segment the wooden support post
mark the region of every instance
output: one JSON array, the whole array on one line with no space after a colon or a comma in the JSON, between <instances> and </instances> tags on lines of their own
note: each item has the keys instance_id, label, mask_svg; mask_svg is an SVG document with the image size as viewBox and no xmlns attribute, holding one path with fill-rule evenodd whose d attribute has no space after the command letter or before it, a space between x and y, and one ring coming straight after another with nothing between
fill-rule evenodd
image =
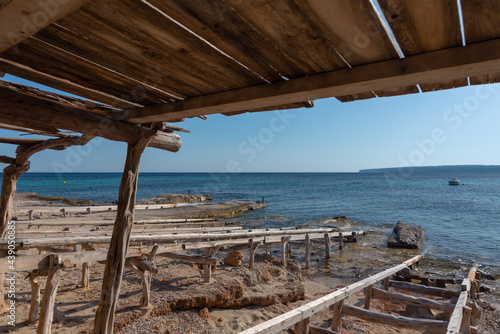
<instances>
[{"instance_id":1,"label":"wooden support post","mask_svg":"<svg viewBox=\"0 0 500 334\"><path fill-rule=\"evenodd\" d=\"M325 244L325 259L329 259L330 258L331 246L331 241L330 237L328 233L326 233L324 234Z\"/></svg>"},{"instance_id":2,"label":"wooden support post","mask_svg":"<svg viewBox=\"0 0 500 334\"><path fill-rule=\"evenodd\" d=\"M65 260L63 263L60 254L50 254L49 269L41 305L40 318L37 330L37 334L47 334L51 333L51 326L53 319L54 306L57 292L58 285L59 285L63 269L71 264L71 261Z\"/></svg>"},{"instance_id":3,"label":"wooden support post","mask_svg":"<svg viewBox=\"0 0 500 334\"><path fill-rule=\"evenodd\" d=\"M287 253L287 257L290 258L291 258L292 252L292 245L291 243L287 243L286 251Z\"/></svg>"},{"instance_id":4,"label":"wooden support post","mask_svg":"<svg viewBox=\"0 0 500 334\"><path fill-rule=\"evenodd\" d=\"M113 333L113 326L115 315L116 304L118 300L124 267L133 223L135 207L135 202L140 161L143 152L157 130L151 130L142 138L135 143L128 143L127 155L119 192L116 220L114 224L112 237L109 246L100 299L99 306L97 310L94 325L94 334L109 334Z\"/></svg>"},{"instance_id":5,"label":"wooden support post","mask_svg":"<svg viewBox=\"0 0 500 334\"><path fill-rule=\"evenodd\" d=\"M249 249L250 254L249 255L249 269L253 270L254 268L255 248L254 250L254 240L252 237L249 241L250 245L250 251Z\"/></svg>"},{"instance_id":6,"label":"wooden support post","mask_svg":"<svg viewBox=\"0 0 500 334\"><path fill-rule=\"evenodd\" d=\"M342 250L343 248L343 236L342 232L339 232L339 250Z\"/></svg>"},{"instance_id":7,"label":"wooden support post","mask_svg":"<svg viewBox=\"0 0 500 334\"><path fill-rule=\"evenodd\" d=\"M305 267L306 269L310 267L310 238L309 234L306 234L305 239L305 252L306 250L305 259Z\"/></svg>"},{"instance_id":8,"label":"wooden support post","mask_svg":"<svg viewBox=\"0 0 500 334\"><path fill-rule=\"evenodd\" d=\"M26 161L23 165L19 166L15 164L12 164L3 169L3 177L0 195L0 238L5 238L7 234L8 228L8 224L11 219L12 209L15 194L17 185L17 181L19 177L29 169L30 164Z\"/></svg>"},{"instance_id":9,"label":"wooden support post","mask_svg":"<svg viewBox=\"0 0 500 334\"><path fill-rule=\"evenodd\" d=\"M309 334L339 334L337 333L332 331L321 327L310 324L309 327Z\"/></svg>"},{"instance_id":10,"label":"wooden support post","mask_svg":"<svg viewBox=\"0 0 500 334\"><path fill-rule=\"evenodd\" d=\"M282 263L285 268L287 267L286 262L286 251L287 237L283 236L281 238L281 247Z\"/></svg>"},{"instance_id":11,"label":"wooden support post","mask_svg":"<svg viewBox=\"0 0 500 334\"><path fill-rule=\"evenodd\" d=\"M62 213L63 217L67 217L67 212L65 208L63 208L60 210Z\"/></svg>"},{"instance_id":12,"label":"wooden support post","mask_svg":"<svg viewBox=\"0 0 500 334\"><path fill-rule=\"evenodd\" d=\"M211 265L204 264L203 266L204 276L204 281L206 282L210 282L211 278Z\"/></svg>"},{"instance_id":13,"label":"wooden support post","mask_svg":"<svg viewBox=\"0 0 500 334\"><path fill-rule=\"evenodd\" d=\"M86 210L86 211L89 215L91 213L91 209L89 206Z\"/></svg>"},{"instance_id":14,"label":"wooden support post","mask_svg":"<svg viewBox=\"0 0 500 334\"><path fill-rule=\"evenodd\" d=\"M476 326L477 322L481 317L481 309L476 302L469 300L467 304L467 306L471 308L472 309L471 318L471 322L470 320L471 326Z\"/></svg>"},{"instance_id":15,"label":"wooden support post","mask_svg":"<svg viewBox=\"0 0 500 334\"><path fill-rule=\"evenodd\" d=\"M364 308L368 310L370 307L371 300L373 295L373 285L370 285L364 289Z\"/></svg>"},{"instance_id":16,"label":"wooden support post","mask_svg":"<svg viewBox=\"0 0 500 334\"><path fill-rule=\"evenodd\" d=\"M390 277L386 277L385 279L384 277L383 284L384 290L388 291L389 290L390 282Z\"/></svg>"},{"instance_id":17,"label":"wooden support post","mask_svg":"<svg viewBox=\"0 0 500 334\"><path fill-rule=\"evenodd\" d=\"M268 255L270 255L271 251L271 246L267 246L265 249L265 253Z\"/></svg>"},{"instance_id":18,"label":"wooden support post","mask_svg":"<svg viewBox=\"0 0 500 334\"><path fill-rule=\"evenodd\" d=\"M82 271L81 288L88 289L90 289L90 264L89 262L85 262L82 266Z\"/></svg>"},{"instance_id":19,"label":"wooden support post","mask_svg":"<svg viewBox=\"0 0 500 334\"><path fill-rule=\"evenodd\" d=\"M459 332L469 334L470 332L471 321L471 317L472 309L471 308L467 306L463 306L463 314Z\"/></svg>"},{"instance_id":20,"label":"wooden support post","mask_svg":"<svg viewBox=\"0 0 500 334\"><path fill-rule=\"evenodd\" d=\"M331 329L335 332L340 332L342 321L342 316L343 310L342 312L343 304L343 300L341 300L334 304L334 314L333 316Z\"/></svg>"},{"instance_id":21,"label":"wooden support post","mask_svg":"<svg viewBox=\"0 0 500 334\"><path fill-rule=\"evenodd\" d=\"M142 276L142 294L140 300L140 307L147 310L151 308L152 306L150 302L150 294L152 278L152 275L150 271L143 271Z\"/></svg>"},{"instance_id":22,"label":"wooden support post","mask_svg":"<svg viewBox=\"0 0 500 334\"><path fill-rule=\"evenodd\" d=\"M29 272L29 276L31 287L31 302L29 314L27 322L29 324L33 324L37 322L39 318L40 298L40 290L41 280L39 276L35 276L33 272Z\"/></svg>"},{"instance_id":23,"label":"wooden support post","mask_svg":"<svg viewBox=\"0 0 500 334\"><path fill-rule=\"evenodd\" d=\"M309 318L305 318L294 326L294 334L309 334L309 326L310 320Z\"/></svg>"},{"instance_id":24,"label":"wooden support post","mask_svg":"<svg viewBox=\"0 0 500 334\"><path fill-rule=\"evenodd\" d=\"M4 313L3 312L6 308L5 298L4 283L4 273L1 273L0 276L0 313Z\"/></svg>"},{"instance_id":25,"label":"wooden support post","mask_svg":"<svg viewBox=\"0 0 500 334\"><path fill-rule=\"evenodd\" d=\"M33 220L33 218L34 210L29 210L28 212L29 216L29 220Z\"/></svg>"}]
</instances>

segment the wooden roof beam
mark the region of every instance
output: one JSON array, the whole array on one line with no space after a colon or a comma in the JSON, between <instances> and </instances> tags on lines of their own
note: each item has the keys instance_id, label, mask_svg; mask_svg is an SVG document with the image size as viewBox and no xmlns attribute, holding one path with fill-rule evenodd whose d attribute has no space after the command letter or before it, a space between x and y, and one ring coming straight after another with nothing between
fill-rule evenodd
<instances>
[{"instance_id":1,"label":"wooden roof beam","mask_svg":"<svg viewBox=\"0 0 500 334\"><path fill-rule=\"evenodd\" d=\"M78 9L90 0L49 1L17 0L15 1L9 1L0 8L0 53L6 50L46 27L52 23L72 12Z\"/></svg>"},{"instance_id":2,"label":"wooden roof beam","mask_svg":"<svg viewBox=\"0 0 500 334\"><path fill-rule=\"evenodd\" d=\"M111 119L106 117L39 98L22 94L6 87L0 87L0 123L4 123L17 126L26 127L37 130L43 130L53 132L58 132L58 128L77 132L92 136L97 136L112 140L133 143L143 137L149 129L145 127L123 121ZM181 146L181 138L176 134L159 131L151 141L148 146L177 153Z\"/></svg>"},{"instance_id":3,"label":"wooden roof beam","mask_svg":"<svg viewBox=\"0 0 500 334\"><path fill-rule=\"evenodd\" d=\"M500 39L499 39L410 56L403 59L396 59L318 74L294 79L192 98L176 102L131 109L127 110L125 119L135 123L162 121L220 113L230 113L245 110L262 108L330 97L348 95L426 83L432 83L497 72L500 67Z\"/></svg>"}]
</instances>

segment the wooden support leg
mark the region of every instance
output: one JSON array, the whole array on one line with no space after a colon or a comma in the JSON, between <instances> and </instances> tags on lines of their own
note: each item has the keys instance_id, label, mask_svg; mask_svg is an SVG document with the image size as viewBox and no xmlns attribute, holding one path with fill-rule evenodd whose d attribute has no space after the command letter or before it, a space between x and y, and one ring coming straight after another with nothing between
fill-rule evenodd
<instances>
[{"instance_id":1,"label":"wooden support leg","mask_svg":"<svg viewBox=\"0 0 500 334\"><path fill-rule=\"evenodd\" d=\"M206 282L210 282L211 278L211 265L204 264L203 266L204 274L204 281Z\"/></svg>"},{"instance_id":2,"label":"wooden support leg","mask_svg":"<svg viewBox=\"0 0 500 334\"><path fill-rule=\"evenodd\" d=\"M306 269L310 267L310 238L309 234L306 234L305 239L305 252L306 250L305 259L305 267Z\"/></svg>"},{"instance_id":3,"label":"wooden support leg","mask_svg":"<svg viewBox=\"0 0 500 334\"><path fill-rule=\"evenodd\" d=\"M342 250L343 248L343 236L342 232L339 232L339 250Z\"/></svg>"},{"instance_id":4,"label":"wooden support leg","mask_svg":"<svg viewBox=\"0 0 500 334\"><path fill-rule=\"evenodd\" d=\"M254 240L252 237L250 240L250 254L249 265L249 269L253 270L254 268L255 249L254 246Z\"/></svg>"},{"instance_id":5,"label":"wooden support leg","mask_svg":"<svg viewBox=\"0 0 500 334\"><path fill-rule=\"evenodd\" d=\"M3 310L6 309L5 299L4 282L4 273L1 273L0 276L0 312L1 314Z\"/></svg>"},{"instance_id":6,"label":"wooden support leg","mask_svg":"<svg viewBox=\"0 0 500 334\"><path fill-rule=\"evenodd\" d=\"M464 306L463 309L463 314L462 321L461 323L459 332L468 334L470 333L471 317L472 310L470 307L466 306Z\"/></svg>"},{"instance_id":7,"label":"wooden support leg","mask_svg":"<svg viewBox=\"0 0 500 334\"><path fill-rule=\"evenodd\" d=\"M90 289L90 264L89 262L85 262L82 266L82 271L81 288L88 289Z\"/></svg>"},{"instance_id":8,"label":"wooden support leg","mask_svg":"<svg viewBox=\"0 0 500 334\"><path fill-rule=\"evenodd\" d=\"M142 295L140 301L140 307L143 308L147 309L151 308L150 297L151 284L152 280L152 276L150 271L144 271L142 275Z\"/></svg>"},{"instance_id":9,"label":"wooden support leg","mask_svg":"<svg viewBox=\"0 0 500 334\"><path fill-rule=\"evenodd\" d=\"M99 306L97 310L94 325L94 334L109 334L113 333L113 326L115 315L116 304L118 300L124 267L133 223L140 159L144 150L147 146L156 131L150 131L147 135L134 144L128 144L127 155L118 198L117 214L113 229L113 232L108 251L107 260L104 274Z\"/></svg>"},{"instance_id":10,"label":"wooden support leg","mask_svg":"<svg viewBox=\"0 0 500 334\"><path fill-rule=\"evenodd\" d=\"M267 246L265 250L265 253L268 255L270 255L271 251L271 247L269 246Z\"/></svg>"},{"instance_id":11,"label":"wooden support leg","mask_svg":"<svg viewBox=\"0 0 500 334\"><path fill-rule=\"evenodd\" d=\"M389 289L390 277L385 277L387 278L384 278L383 282L384 290L388 291Z\"/></svg>"},{"instance_id":12,"label":"wooden support leg","mask_svg":"<svg viewBox=\"0 0 500 334\"><path fill-rule=\"evenodd\" d=\"M40 298L40 290L41 280L39 276L36 276L31 272L29 276L31 287L31 302L28 320L27 321L28 324L33 324L37 322L39 318Z\"/></svg>"},{"instance_id":13,"label":"wooden support leg","mask_svg":"<svg viewBox=\"0 0 500 334\"><path fill-rule=\"evenodd\" d=\"M307 318L301 321L294 326L294 334L309 334L309 326L310 320L311 319Z\"/></svg>"},{"instance_id":14,"label":"wooden support leg","mask_svg":"<svg viewBox=\"0 0 500 334\"><path fill-rule=\"evenodd\" d=\"M41 304L40 318L37 330L37 334L51 334L51 326L53 319L54 306L58 287L63 270L68 264L63 263L60 255L56 254L50 254L49 270L44 292Z\"/></svg>"},{"instance_id":15,"label":"wooden support leg","mask_svg":"<svg viewBox=\"0 0 500 334\"><path fill-rule=\"evenodd\" d=\"M325 259L329 259L330 258L331 246L331 241L330 237L328 233L326 233L324 234L325 242Z\"/></svg>"},{"instance_id":16,"label":"wooden support leg","mask_svg":"<svg viewBox=\"0 0 500 334\"><path fill-rule=\"evenodd\" d=\"M340 301L334 304L334 315L332 321L332 325L331 327L332 331L336 332L340 332L341 325L342 321L342 312L343 300Z\"/></svg>"},{"instance_id":17,"label":"wooden support leg","mask_svg":"<svg viewBox=\"0 0 500 334\"><path fill-rule=\"evenodd\" d=\"M287 239L286 237L282 237L281 239L282 243L281 245L282 247L281 251L282 259L282 263L285 268L287 267L286 262L286 251Z\"/></svg>"},{"instance_id":18,"label":"wooden support leg","mask_svg":"<svg viewBox=\"0 0 500 334\"><path fill-rule=\"evenodd\" d=\"M0 238L5 238L7 234L8 227L8 223L11 219L12 215L12 210L13 202L16 190L17 181L19 177L29 169L29 161L25 165L19 166L12 164L3 169L3 177L0 198Z\"/></svg>"},{"instance_id":19,"label":"wooden support leg","mask_svg":"<svg viewBox=\"0 0 500 334\"><path fill-rule=\"evenodd\" d=\"M373 293L372 288L374 286L370 285L364 289L364 307L365 309L369 309Z\"/></svg>"}]
</instances>

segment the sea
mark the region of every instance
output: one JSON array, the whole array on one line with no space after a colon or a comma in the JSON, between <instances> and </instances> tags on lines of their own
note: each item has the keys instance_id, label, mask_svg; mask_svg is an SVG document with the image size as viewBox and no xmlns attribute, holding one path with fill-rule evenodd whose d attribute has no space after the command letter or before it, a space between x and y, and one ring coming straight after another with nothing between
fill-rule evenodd
<instances>
[{"instance_id":1,"label":"sea","mask_svg":"<svg viewBox=\"0 0 500 334\"><path fill-rule=\"evenodd\" d=\"M337 216L348 216L353 225L352 229L382 231L388 235L398 221L422 226L426 237L422 250L423 256L446 262L458 262L467 267L476 261L486 271L500 278L500 171L478 172L463 172L459 175L450 175L444 172L410 172L392 171L365 173L141 173L138 184L137 199L146 198L168 193L201 194L212 196L214 202L221 202L233 199L248 200L263 200L268 204L265 209L252 211L236 218L251 227L282 227L311 225L331 221ZM41 195L83 199L89 199L95 202L111 202L117 199L121 173L29 173L21 176L18 182L18 192L36 192ZM451 176L460 179L462 184L458 186L447 185Z\"/></svg>"}]
</instances>

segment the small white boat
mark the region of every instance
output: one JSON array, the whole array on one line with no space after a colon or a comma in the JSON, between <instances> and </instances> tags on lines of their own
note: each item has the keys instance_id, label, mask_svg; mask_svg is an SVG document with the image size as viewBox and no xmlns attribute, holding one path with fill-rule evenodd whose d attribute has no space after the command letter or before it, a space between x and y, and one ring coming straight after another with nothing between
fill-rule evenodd
<instances>
[{"instance_id":1,"label":"small white boat","mask_svg":"<svg viewBox=\"0 0 500 334\"><path fill-rule=\"evenodd\" d=\"M460 185L460 180L456 179L457 178L451 178L453 179L449 180L448 184L451 185Z\"/></svg>"}]
</instances>

